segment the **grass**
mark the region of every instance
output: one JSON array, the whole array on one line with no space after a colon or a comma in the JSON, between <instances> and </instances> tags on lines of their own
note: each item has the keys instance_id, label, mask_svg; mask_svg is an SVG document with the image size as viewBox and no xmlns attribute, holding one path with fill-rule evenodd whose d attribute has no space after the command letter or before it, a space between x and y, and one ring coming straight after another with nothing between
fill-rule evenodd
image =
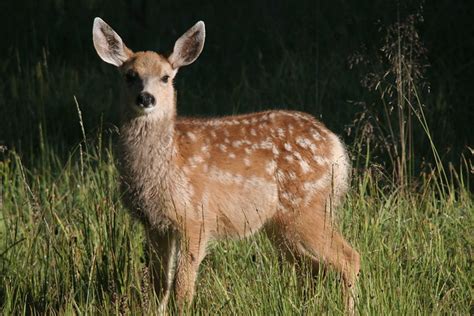
<instances>
[{"instance_id":1,"label":"grass","mask_svg":"<svg viewBox=\"0 0 474 316\"><path fill-rule=\"evenodd\" d=\"M133 221L121 204L117 191L117 174L109 141L103 141L107 145L89 143L86 151L76 150L65 163L46 147L39 165L26 169L16 152L11 152L0 164L2 184L2 212L0 220L0 301L3 314L93 314L152 313L157 305L146 277L147 272L143 230L139 223ZM404 193L388 189L374 173L366 172L355 177L349 198L340 212L342 232L362 254L362 269L358 310L363 314L461 314L468 315L472 306L472 250L474 222L474 210L470 194L461 187L454 196L442 196L433 182L427 181L418 192ZM244 241L226 241L215 245L201 267L194 313L205 315L211 313L229 315L312 314L342 314L340 278L332 271L312 281L306 270L298 272L288 262L280 266L277 254L263 234Z\"/></svg>"}]
</instances>

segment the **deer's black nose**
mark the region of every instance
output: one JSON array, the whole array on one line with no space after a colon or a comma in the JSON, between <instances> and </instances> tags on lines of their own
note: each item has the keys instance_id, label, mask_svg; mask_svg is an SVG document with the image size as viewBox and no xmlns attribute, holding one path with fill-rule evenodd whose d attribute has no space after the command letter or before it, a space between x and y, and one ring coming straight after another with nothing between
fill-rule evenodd
<instances>
[{"instance_id":1,"label":"deer's black nose","mask_svg":"<svg viewBox=\"0 0 474 316\"><path fill-rule=\"evenodd\" d=\"M155 100L154 96L147 92L141 92L137 97L136 102L137 106L147 108L151 107L155 105Z\"/></svg>"}]
</instances>

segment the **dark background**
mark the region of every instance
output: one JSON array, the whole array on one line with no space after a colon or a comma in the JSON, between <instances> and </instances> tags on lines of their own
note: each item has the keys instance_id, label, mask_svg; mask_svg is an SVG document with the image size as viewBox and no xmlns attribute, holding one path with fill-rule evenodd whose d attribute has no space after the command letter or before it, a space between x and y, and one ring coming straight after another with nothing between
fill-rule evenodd
<instances>
[{"instance_id":1,"label":"dark background","mask_svg":"<svg viewBox=\"0 0 474 316\"><path fill-rule=\"evenodd\" d=\"M443 159L458 163L460 155L473 145L474 91L472 86L474 74L474 3L470 1L346 1L342 0L324 1L150 1L43 0L39 1L3 1L0 5L0 143L31 160L46 145L65 156L82 138L74 96L79 103L87 135L93 139L98 131L109 133L117 122L117 107L120 79L114 67L102 62L94 51L91 33L93 18L99 15L120 34L127 46L134 50L153 50L169 53L176 39L198 20L205 20L207 35L204 51L195 63L181 70L176 80L178 92L178 110L180 115L219 115L248 112L272 108L287 108L306 111L322 119L330 128L343 135L347 143L354 143L354 133L347 135L346 130L363 109L357 104L377 102L375 95L360 83L371 67L371 58L379 52L387 27L413 14L419 14L423 20L416 24L421 41L426 48L425 59L427 67L423 79L430 89L423 89L422 99L433 139ZM418 159L429 159L430 149L426 137L416 129L415 144ZM362 67L350 68L348 60L359 51L365 54L368 62Z\"/></svg>"}]
</instances>

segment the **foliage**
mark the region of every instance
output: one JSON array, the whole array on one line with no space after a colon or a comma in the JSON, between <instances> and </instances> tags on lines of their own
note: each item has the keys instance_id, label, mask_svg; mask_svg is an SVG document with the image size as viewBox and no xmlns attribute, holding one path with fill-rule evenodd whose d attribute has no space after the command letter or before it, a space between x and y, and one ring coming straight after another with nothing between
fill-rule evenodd
<instances>
[{"instance_id":1,"label":"foliage","mask_svg":"<svg viewBox=\"0 0 474 316\"><path fill-rule=\"evenodd\" d=\"M80 314L97 314L152 313L158 307L147 279L148 272L143 230L139 223L132 221L121 204L117 191L117 176L110 147L90 143L82 154L77 150L65 164L53 153L47 150L38 166L26 169L18 155L10 153L0 165L3 190L2 213L0 221L0 300L3 314L41 313ZM436 182L427 178L419 192L402 194L383 185L384 181L377 172L368 172L355 178L352 191L343 209L341 221L344 234L362 255L362 272L359 285L359 311L363 314L468 314L472 300L472 231L474 227L474 209L469 192L458 190L455 197L440 197ZM195 314L269 315L341 313L343 307L339 277L332 271L313 280L308 269L298 270L288 263L280 265L277 253L263 234L244 241L225 241L214 246L201 268L194 310Z\"/></svg>"}]
</instances>

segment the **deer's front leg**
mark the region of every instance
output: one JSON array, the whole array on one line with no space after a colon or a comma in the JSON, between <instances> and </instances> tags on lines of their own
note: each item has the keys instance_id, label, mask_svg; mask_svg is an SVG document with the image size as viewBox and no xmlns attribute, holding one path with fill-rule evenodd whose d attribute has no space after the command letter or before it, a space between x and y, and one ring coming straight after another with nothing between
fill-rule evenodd
<instances>
[{"instance_id":1,"label":"deer's front leg","mask_svg":"<svg viewBox=\"0 0 474 316\"><path fill-rule=\"evenodd\" d=\"M173 285L175 274L179 248L178 237L176 233L171 230L165 232L161 232L151 229L147 229L148 238L151 263L151 268L154 287L156 295L160 298L159 314L166 314L166 311Z\"/></svg>"},{"instance_id":2,"label":"deer's front leg","mask_svg":"<svg viewBox=\"0 0 474 316\"><path fill-rule=\"evenodd\" d=\"M181 313L191 305L193 299L195 288L195 284L200 264L204 258L206 253L207 239L202 234L193 238L187 235L180 244L180 248L175 281L175 292L176 302Z\"/></svg>"}]
</instances>

